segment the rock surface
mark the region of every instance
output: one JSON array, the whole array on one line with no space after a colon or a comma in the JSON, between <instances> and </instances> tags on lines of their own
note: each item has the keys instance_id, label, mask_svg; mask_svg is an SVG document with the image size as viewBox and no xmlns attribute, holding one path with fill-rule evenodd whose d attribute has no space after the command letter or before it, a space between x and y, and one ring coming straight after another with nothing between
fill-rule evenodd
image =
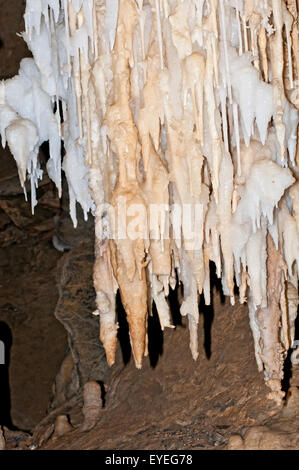
<instances>
[{"instance_id":1,"label":"rock surface","mask_svg":"<svg viewBox=\"0 0 299 470\"><path fill-rule=\"evenodd\" d=\"M93 239L82 243L75 247L60 259L58 267L58 279L59 299L55 311L55 315L65 328L68 334L69 353L65 359L55 382L55 395L51 408L61 405L64 400L68 400L83 387L86 382L93 381L105 381L108 369L104 350L99 340L99 320L91 314L95 309L95 295L93 287L92 274L94 258L93 253Z\"/></svg>"},{"instance_id":2,"label":"rock surface","mask_svg":"<svg viewBox=\"0 0 299 470\"><path fill-rule=\"evenodd\" d=\"M289 391L286 403L283 409L272 418L270 418L264 426L255 426L243 431L243 438L239 435L234 435L230 437L227 447L230 450L298 450L299 446L299 390L298 386L293 386Z\"/></svg>"},{"instance_id":3,"label":"rock surface","mask_svg":"<svg viewBox=\"0 0 299 470\"><path fill-rule=\"evenodd\" d=\"M85 433L81 432L80 425L83 421L82 402L78 403L67 410L75 430L58 440L45 442L43 448L50 449L208 449L226 449L230 437L254 426L263 426L282 412L274 402L267 399L267 388L264 383L263 374L258 373L253 352L253 343L246 306L231 307L228 303L222 304L219 296L215 292L214 305L214 320L211 324L213 313L211 308L202 309L200 321L200 356L197 362L193 362L188 345L188 331L185 324L178 325L176 330L167 330L157 343L157 325L155 316L149 321L150 343L150 357L144 361L144 366L140 371L135 368L133 359L130 355L124 322L121 318L121 344L118 349L116 363L107 382L107 392L105 396L105 406L102 411L100 420L93 429ZM293 433L296 420L293 415L285 418L285 432Z\"/></svg>"}]
</instances>

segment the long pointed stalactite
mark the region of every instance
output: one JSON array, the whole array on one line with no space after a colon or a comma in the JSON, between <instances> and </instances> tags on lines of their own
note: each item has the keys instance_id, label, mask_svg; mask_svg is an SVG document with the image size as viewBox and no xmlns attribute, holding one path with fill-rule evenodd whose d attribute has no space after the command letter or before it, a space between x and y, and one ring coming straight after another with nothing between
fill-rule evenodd
<instances>
[{"instance_id":1,"label":"long pointed stalactite","mask_svg":"<svg viewBox=\"0 0 299 470\"><path fill-rule=\"evenodd\" d=\"M210 262L214 263L225 294L235 303L235 284L239 289L239 302L248 302L250 323L254 338L257 364L271 390L269 397L280 403L282 398L283 363L288 349L293 346L298 300L299 225L298 140L299 79L298 16L296 0L27 0L24 38L34 58L21 60L19 75L0 84L0 126L2 145L8 145L15 159L26 198L25 181L30 178L32 212L37 203L36 188L42 175L38 157L39 145L49 140L48 173L61 195L61 167L68 180L71 218L76 227L76 203L80 204L85 216L91 211L95 220L95 249L94 284L102 340L109 365L114 364L117 340L116 294L119 289L129 324L131 345L136 365L139 369L147 352L147 317L154 301L158 312L161 328L172 327L168 294L178 283L184 286L180 312L189 319L191 357L198 358L198 296L203 294L206 304L210 304ZM61 163L61 141L65 149Z\"/></svg>"}]
</instances>

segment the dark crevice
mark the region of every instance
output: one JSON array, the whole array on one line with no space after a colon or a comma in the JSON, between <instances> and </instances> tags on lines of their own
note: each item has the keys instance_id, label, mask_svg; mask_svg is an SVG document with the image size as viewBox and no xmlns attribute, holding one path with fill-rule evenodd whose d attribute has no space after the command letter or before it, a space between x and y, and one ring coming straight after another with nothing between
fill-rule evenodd
<instances>
[{"instance_id":1,"label":"dark crevice","mask_svg":"<svg viewBox=\"0 0 299 470\"><path fill-rule=\"evenodd\" d=\"M163 331L161 330L160 323L157 311L155 304L153 304L152 315L148 317L148 350L150 362L151 367L155 368L161 355L162 357L163 351Z\"/></svg>"},{"instance_id":2,"label":"dark crevice","mask_svg":"<svg viewBox=\"0 0 299 470\"><path fill-rule=\"evenodd\" d=\"M127 320L125 311L121 301L120 294L118 290L116 297L116 301L117 319L119 327L118 329L117 336L120 346L122 354L123 361L125 365L130 361L131 355L131 349L129 333L129 328Z\"/></svg>"},{"instance_id":3,"label":"dark crevice","mask_svg":"<svg viewBox=\"0 0 299 470\"><path fill-rule=\"evenodd\" d=\"M1 321L0 324L0 331L1 351L2 353L0 359L0 420L0 426L5 426L8 428L13 430L16 429L12 422L11 417L11 402L10 393L9 372L10 358L12 343L12 336L11 331L9 327L6 323Z\"/></svg>"}]
</instances>

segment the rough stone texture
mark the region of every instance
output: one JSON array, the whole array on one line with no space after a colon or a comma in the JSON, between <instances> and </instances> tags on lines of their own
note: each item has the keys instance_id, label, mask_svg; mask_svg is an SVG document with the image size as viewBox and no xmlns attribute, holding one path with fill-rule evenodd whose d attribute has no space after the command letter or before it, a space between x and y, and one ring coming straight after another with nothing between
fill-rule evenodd
<instances>
[{"instance_id":1,"label":"rough stone texture","mask_svg":"<svg viewBox=\"0 0 299 470\"><path fill-rule=\"evenodd\" d=\"M1 387L0 416L2 408L6 416L10 415L12 423L21 429L30 430L42 419L46 412L51 395L52 385L58 369L64 356L66 345L66 333L53 314L58 298L58 294L56 286L56 265L60 255L53 247L50 240L39 240L27 233L23 233L26 238L21 242L0 247L0 331L10 357L8 359L7 376L1 375ZM11 424L5 420L6 425Z\"/></svg>"},{"instance_id":2,"label":"rough stone texture","mask_svg":"<svg viewBox=\"0 0 299 470\"><path fill-rule=\"evenodd\" d=\"M61 211L60 202L53 184L45 177L37 195L40 202L32 216L30 203L26 202L20 188L15 162L9 152L0 150L0 322L0 333L1 339L12 343L10 347L10 362L5 375L1 374L1 386L0 421L4 419L4 424L28 430L33 428L45 415L52 392L52 384L65 353L66 345L66 333L54 316L58 295L56 284L56 266L61 255L53 246L51 240L56 229L54 219Z\"/></svg>"},{"instance_id":3,"label":"rough stone texture","mask_svg":"<svg viewBox=\"0 0 299 470\"><path fill-rule=\"evenodd\" d=\"M3 429L3 437L5 444L5 450L10 450L17 449L19 450L24 449L28 449L28 448L31 444L31 438L30 434L22 431L16 430L12 430L4 426Z\"/></svg>"},{"instance_id":4,"label":"rough stone texture","mask_svg":"<svg viewBox=\"0 0 299 470\"><path fill-rule=\"evenodd\" d=\"M93 287L92 275L94 258L93 253L93 239L80 244L62 256L58 266L58 280L59 298L54 315L63 325L68 333L68 342L71 355L67 356L56 380L56 392L52 407L62 404L64 399L68 399L82 387L87 381L105 381L108 368L103 347L99 341L99 320L91 314L95 309L95 293Z\"/></svg>"},{"instance_id":5,"label":"rough stone texture","mask_svg":"<svg viewBox=\"0 0 299 470\"><path fill-rule=\"evenodd\" d=\"M225 448L231 435L240 434L244 428L263 425L280 410L273 401L266 399L267 389L264 383L263 374L258 373L254 357L253 341L249 325L247 307L238 305L231 307L228 303L222 304L218 295L214 297L214 313L211 308L203 308L199 328L200 354L198 362L193 362L189 349L189 335L186 323L177 326L176 330L166 330L163 337L159 333L156 315L149 322L149 342L150 358L145 358L143 367L140 371L136 369L128 347L129 343L124 321L120 312L120 334L122 346L118 348L117 359L107 383L107 392L105 398L105 405L99 423L90 431L84 434L80 430L80 425L83 421L82 403L78 403L68 411L71 422L76 429L69 434L54 442L50 440L43 448L50 449L194 449Z\"/></svg>"},{"instance_id":6,"label":"rough stone texture","mask_svg":"<svg viewBox=\"0 0 299 470\"><path fill-rule=\"evenodd\" d=\"M38 191L38 198L42 199L42 206L36 210L32 217L30 203L25 202L23 192L19 182L16 164L8 149L3 149L0 144L0 335L6 346L8 362L6 367L1 366L0 415L0 423L10 427L15 426L28 430L33 428L45 415L51 394L52 384L65 352L66 342L66 332L53 315L58 297L55 278L57 261L61 255L52 247L51 238L55 229L53 218L60 210L60 203L52 184L45 175L42 181L42 187ZM25 7L25 0L0 0L0 79L10 78L18 72L20 59L31 55L24 41L16 33L24 30L23 14ZM14 447L20 438L6 427L4 432L9 446ZM27 185L29 199L31 185ZM43 166L45 162L41 154Z\"/></svg>"},{"instance_id":7,"label":"rough stone texture","mask_svg":"<svg viewBox=\"0 0 299 470\"><path fill-rule=\"evenodd\" d=\"M54 437L56 437L61 436L71 431L72 430L72 426L70 424L66 415L58 415L55 422Z\"/></svg>"},{"instance_id":8,"label":"rough stone texture","mask_svg":"<svg viewBox=\"0 0 299 470\"><path fill-rule=\"evenodd\" d=\"M0 450L5 450L5 446L6 446L4 435L1 426L0 429Z\"/></svg>"},{"instance_id":9,"label":"rough stone texture","mask_svg":"<svg viewBox=\"0 0 299 470\"><path fill-rule=\"evenodd\" d=\"M0 0L0 9L1 13L0 18L0 70L1 78L7 79L13 77L18 69L18 65L21 59L25 57L31 56L23 39L17 35L17 32L22 32L25 28L24 26L23 15L25 8L26 0Z\"/></svg>"},{"instance_id":10,"label":"rough stone texture","mask_svg":"<svg viewBox=\"0 0 299 470\"><path fill-rule=\"evenodd\" d=\"M44 174L37 193L38 204L32 216L30 203L26 202L19 181L16 164L8 148L0 150L0 320L11 337L10 363L2 377L2 410L0 405L0 422L3 416L4 424L14 425L23 429L32 429L45 415L53 392L51 406L57 406L66 401L77 392L82 384L90 378L103 379L100 359L104 357L98 341L98 320L91 316L93 299L92 280L93 246L93 222L91 218L85 223L79 210L79 226L75 232L68 214L68 191L64 180L64 194L62 200L58 199L57 192L46 173L47 145L43 145L39 157ZM26 1L21 0L0 1L0 79L11 78L17 73L21 59L31 55L24 41L16 33L24 30L23 15ZM68 249L75 247L85 239L90 240L86 245L64 256L52 246L53 235ZM67 348L67 334L53 314L60 294L57 316L68 329L69 347ZM61 256L60 271L62 282L58 293L56 266ZM29 202L30 200L30 184L26 184ZM72 271L74 265L74 278Z\"/></svg>"},{"instance_id":11,"label":"rough stone texture","mask_svg":"<svg viewBox=\"0 0 299 470\"><path fill-rule=\"evenodd\" d=\"M299 446L299 390L297 386L292 386L289 391L286 403L282 410L272 418L263 426L254 426L242 432L243 438L239 435L232 435L226 447L230 450L298 450Z\"/></svg>"},{"instance_id":12,"label":"rough stone texture","mask_svg":"<svg viewBox=\"0 0 299 470\"><path fill-rule=\"evenodd\" d=\"M15 188L20 188L15 162L9 152L0 150L0 321L0 339L4 340L9 351L9 361L6 372L1 371L0 412L0 424L13 425L23 429L30 430L42 419L47 410L52 391L52 384L65 354L66 344L66 333L54 316L55 307L58 299L58 291L56 285L56 266L61 255L53 246L51 240L56 228L54 219L60 212L60 202L53 184L45 176L42 187L38 191L39 204L32 216L30 203L25 202L23 193Z\"/></svg>"},{"instance_id":13,"label":"rough stone texture","mask_svg":"<svg viewBox=\"0 0 299 470\"><path fill-rule=\"evenodd\" d=\"M84 387L83 396L83 403L84 401L82 412L84 416L84 421L81 430L85 432L93 428L99 420L100 415L102 410L102 391L100 385L95 381L90 381L85 383Z\"/></svg>"}]
</instances>

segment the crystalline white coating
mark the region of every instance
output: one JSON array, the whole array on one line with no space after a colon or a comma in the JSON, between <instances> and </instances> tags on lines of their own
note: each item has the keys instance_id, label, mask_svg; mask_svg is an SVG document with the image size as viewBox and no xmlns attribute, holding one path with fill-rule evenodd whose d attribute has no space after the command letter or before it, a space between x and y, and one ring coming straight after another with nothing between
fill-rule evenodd
<instances>
[{"instance_id":1,"label":"crystalline white coating","mask_svg":"<svg viewBox=\"0 0 299 470\"><path fill-rule=\"evenodd\" d=\"M88 35L91 41L91 50L93 50L93 13L94 15L93 8L94 0L84 0L83 5L84 14Z\"/></svg>"},{"instance_id":2,"label":"crystalline white coating","mask_svg":"<svg viewBox=\"0 0 299 470\"><path fill-rule=\"evenodd\" d=\"M234 220L238 223L242 224L251 222L253 231L254 232L260 227L261 223L260 219L263 214L272 226L273 221L273 210L275 206L281 198L286 189L293 184L295 180L288 168L282 168L277 164L272 161L266 160L260 160L253 164L250 174L246 182L245 189L234 215Z\"/></svg>"},{"instance_id":3,"label":"crystalline white coating","mask_svg":"<svg viewBox=\"0 0 299 470\"><path fill-rule=\"evenodd\" d=\"M89 193L88 184L88 168L84 164L84 160L82 150L79 146L78 148L72 139L66 139L65 146L66 153L63 162L63 169L66 175L68 182L69 188L70 210L70 214L75 228L77 226L76 207L76 201L80 204L83 210L85 221L87 218L87 214L92 205L92 201Z\"/></svg>"},{"instance_id":4,"label":"crystalline white coating","mask_svg":"<svg viewBox=\"0 0 299 470\"><path fill-rule=\"evenodd\" d=\"M2 146L5 147L6 145L6 138L5 131L8 126L15 120L18 118L17 113L8 105L4 105L0 104L0 130Z\"/></svg>"},{"instance_id":5,"label":"crystalline white coating","mask_svg":"<svg viewBox=\"0 0 299 470\"><path fill-rule=\"evenodd\" d=\"M85 57L88 62L88 31L87 26L88 25L84 24L83 25L80 29L76 30L76 31L75 35L71 38L70 45L71 45L70 54L71 56L75 57L76 63L76 67L79 67L79 52L81 52Z\"/></svg>"},{"instance_id":6,"label":"crystalline white coating","mask_svg":"<svg viewBox=\"0 0 299 470\"><path fill-rule=\"evenodd\" d=\"M84 0L71 0L72 3L74 7L76 13L78 13L80 11L83 1Z\"/></svg>"},{"instance_id":7,"label":"crystalline white coating","mask_svg":"<svg viewBox=\"0 0 299 470\"><path fill-rule=\"evenodd\" d=\"M43 6L43 1L41 0L28 0L26 3L26 8L24 16L26 31L30 37L33 30L34 29L39 33L41 17Z\"/></svg>"},{"instance_id":8,"label":"crystalline white coating","mask_svg":"<svg viewBox=\"0 0 299 470\"><path fill-rule=\"evenodd\" d=\"M110 1L106 3L105 22L105 27L104 25L105 30L108 34L109 42L110 46L110 50L112 50L114 45L115 38L116 32L116 28L118 13L118 8L119 0L110 0Z\"/></svg>"},{"instance_id":9,"label":"crystalline white coating","mask_svg":"<svg viewBox=\"0 0 299 470\"><path fill-rule=\"evenodd\" d=\"M36 127L31 120L19 118L10 123L5 132L8 145L16 161L18 168L21 183L23 187L26 179L26 174L30 161L37 150L39 141Z\"/></svg>"},{"instance_id":10,"label":"crystalline white coating","mask_svg":"<svg viewBox=\"0 0 299 470\"><path fill-rule=\"evenodd\" d=\"M51 43L51 36L48 28L43 20L42 20L39 32L33 31L30 38L25 32L23 36L27 44L33 55L35 63L41 75L41 85L45 92L47 92L50 96L54 96L56 92L55 79L53 72L53 63Z\"/></svg>"},{"instance_id":11,"label":"crystalline white coating","mask_svg":"<svg viewBox=\"0 0 299 470\"><path fill-rule=\"evenodd\" d=\"M52 10L54 14L54 18L56 24L57 23L59 18L60 8L60 0L47 0L47 2L49 6Z\"/></svg>"},{"instance_id":12,"label":"crystalline white coating","mask_svg":"<svg viewBox=\"0 0 299 470\"><path fill-rule=\"evenodd\" d=\"M256 118L256 123L259 131L260 139L263 145L265 144L267 137L267 133L268 125L274 112L274 101L273 90L270 84L259 81L258 85L256 89L255 102L255 109L254 113Z\"/></svg>"},{"instance_id":13,"label":"crystalline white coating","mask_svg":"<svg viewBox=\"0 0 299 470\"><path fill-rule=\"evenodd\" d=\"M248 54L244 54L240 57L233 48L229 48L231 80L233 90L233 94L240 108L242 120L242 125L244 133L244 139L247 145L249 145L249 140L252 134L254 119L256 120L262 143L264 144L266 140L268 124L274 112L274 99L272 86L259 79L258 72L251 63L251 58Z\"/></svg>"},{"instance_id":14,"label":"crystalline white coating","mask_svg":"<svg viewBox=\"0 0 299 470\"><path fill-rule=\"evenodd\" d=\"M286 142L288 150L290 160L293 165L295 164L295 159L297 143L297 129L299 121L299 114L298 110L291 105L286 98L284 108L283 121L285 125L286 131Z\"/></svg>"}]
</instances>

